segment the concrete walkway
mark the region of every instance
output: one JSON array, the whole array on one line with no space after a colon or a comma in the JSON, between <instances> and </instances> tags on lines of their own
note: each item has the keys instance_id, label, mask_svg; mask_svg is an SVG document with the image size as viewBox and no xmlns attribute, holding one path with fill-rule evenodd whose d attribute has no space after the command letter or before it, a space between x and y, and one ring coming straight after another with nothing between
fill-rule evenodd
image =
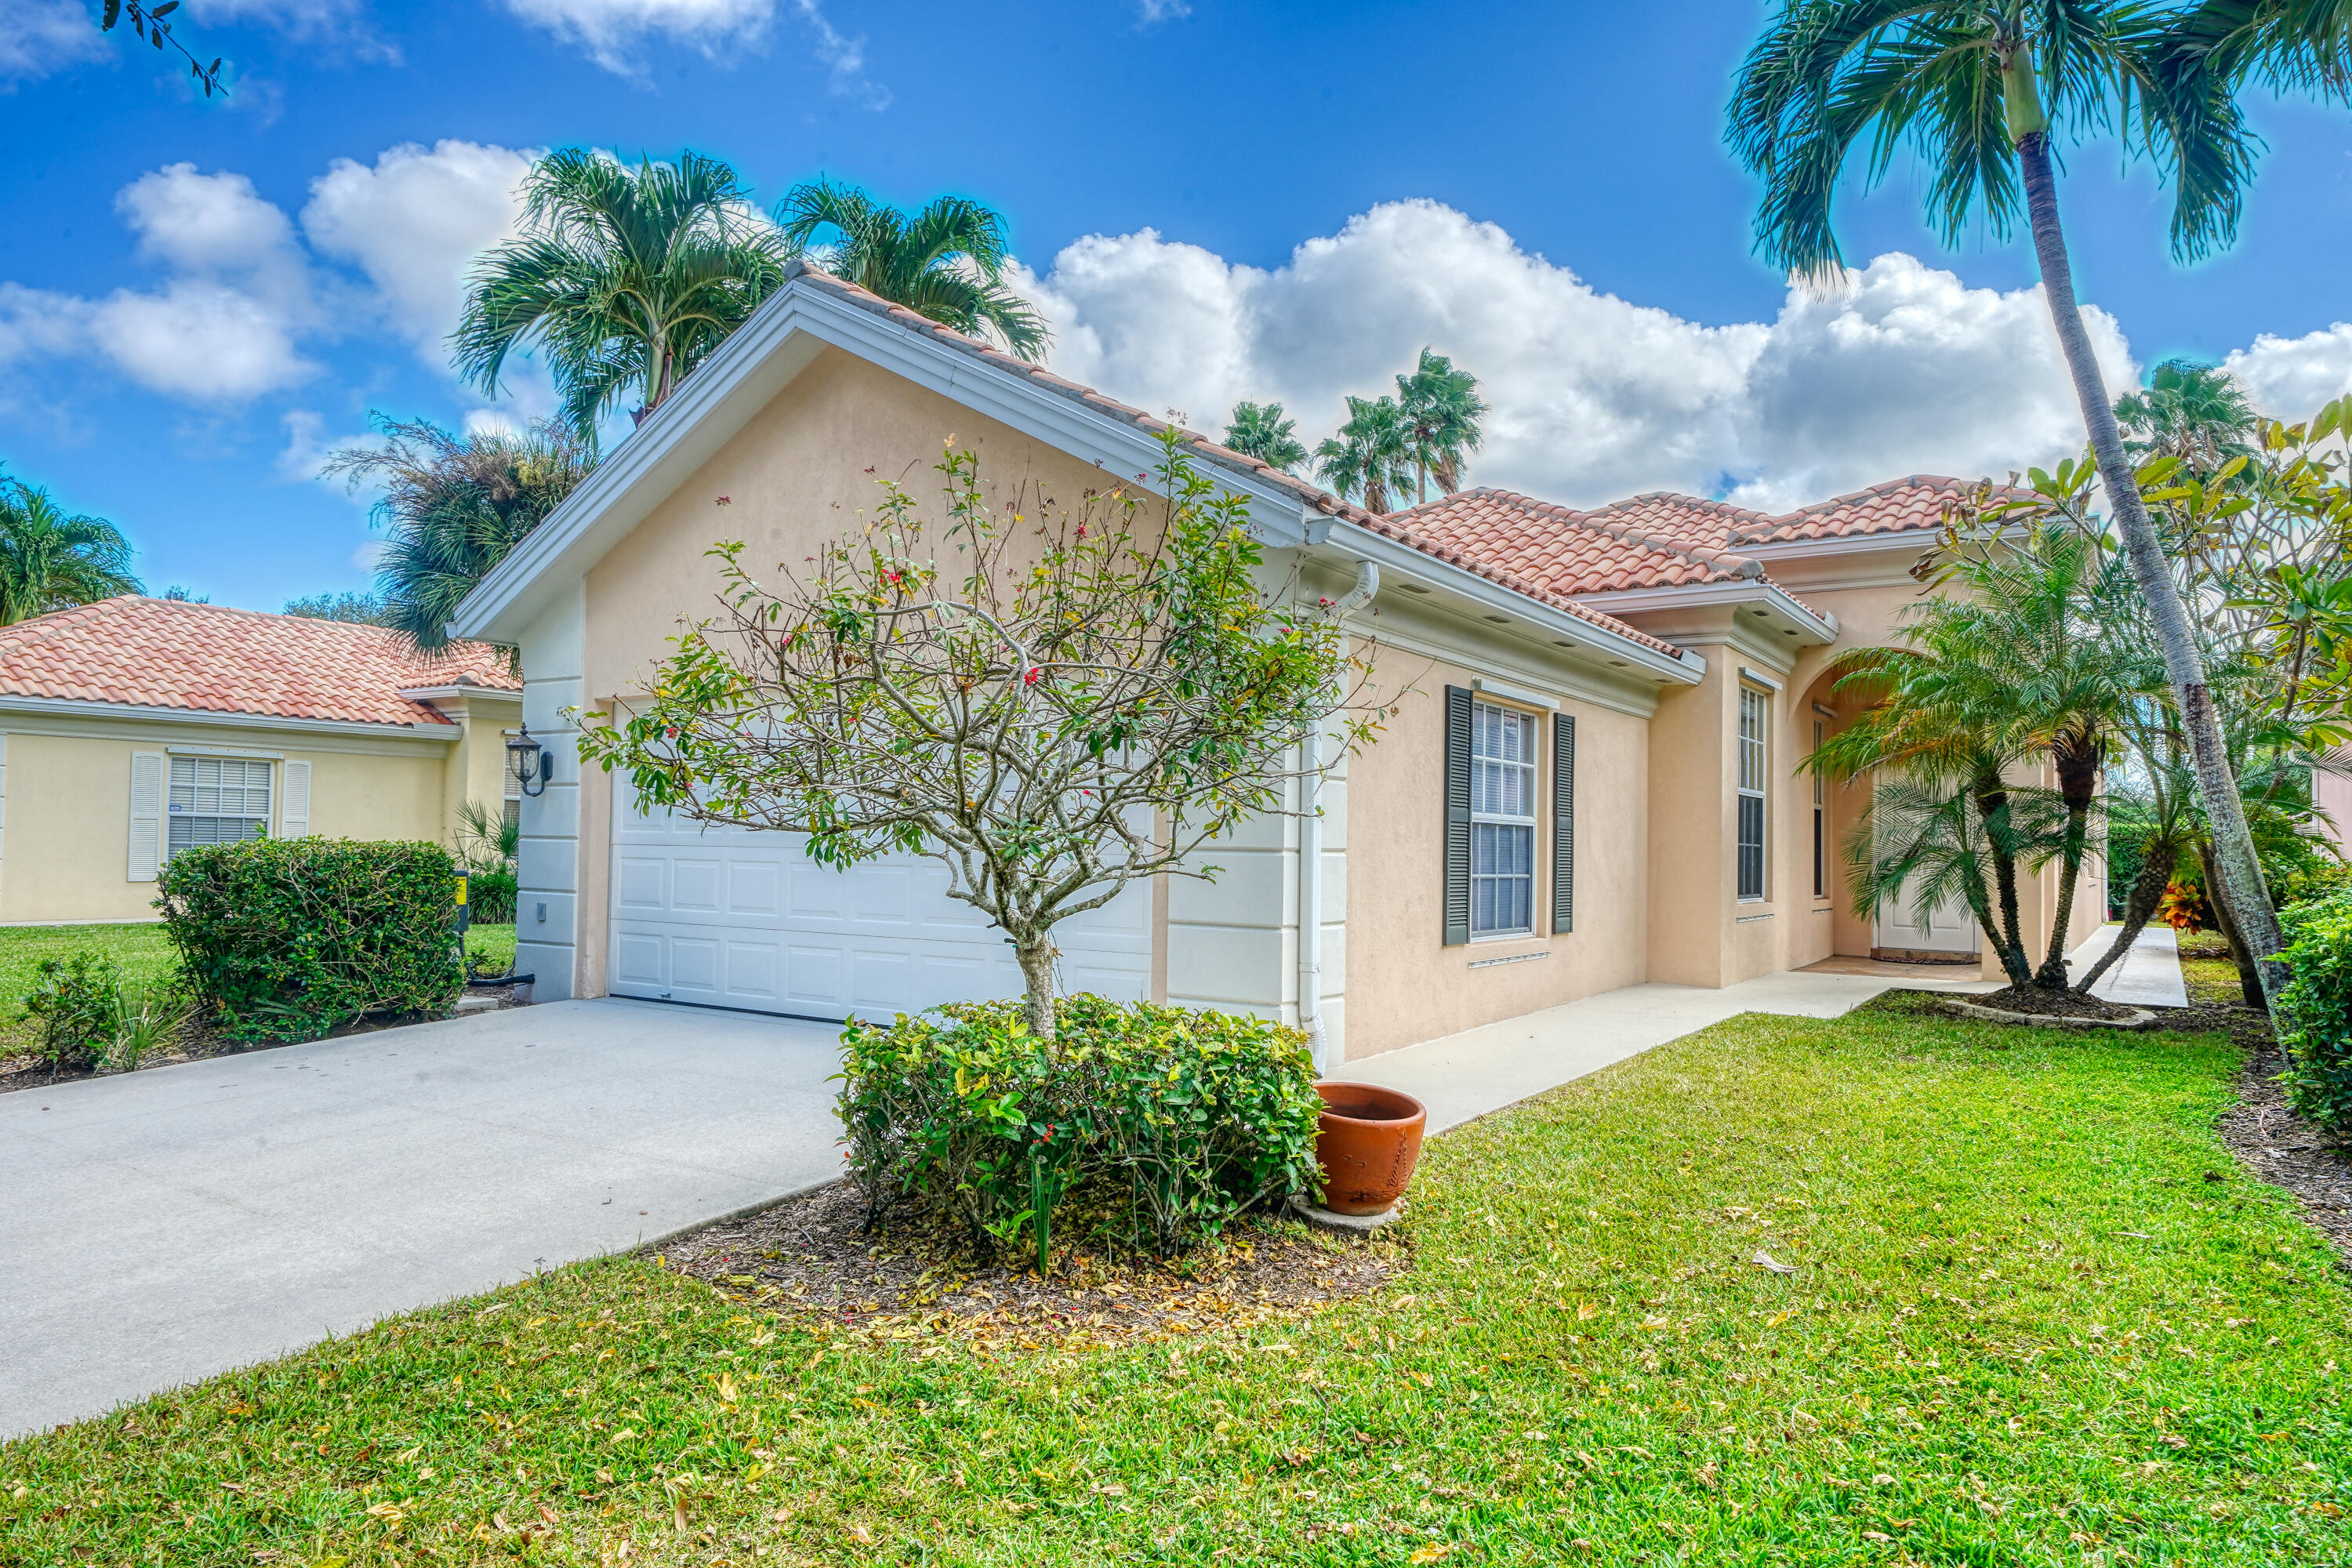
<instances>
[{"instance_id":1,"label":"concrete walkway","mask_svg":"<svg viewBox=\"0 0 2352 1568\"><path fill-rule=\"evenodd\" d=\"M2117 1004L2144 1006L2185 1007L2189 1004L2179 954L2176 932L2169 927L2153 923L2143 929L2127 952L2091 988L2094 995ZM2119 933L2119 927L2104 927L2068 957L2069 971L2077 979L2104 956Z\"/></svg>"},{"instance_id":2,"label":"concrete walkway","mask_svg":"<svg viewBox=\"0 0 2352 1568\"><path fill-rule=\"evenodd\" d=\"M604 1000L558 1004L0 1095L0 1438L23 1435L287 1352L425 1304L494 1288L546 1268L621 1250L831 1179L842 1169L829 1075L838 1069L835 1026L646 1003Z\"/></svg>"},{"instance_id":3,"label":"concrete walkway","mask_svg":"<svg viewBox=\"0 0 2352 1568\"><path fill-rule=\"evenodd\" d=\"M1412 1094L1428 1108L1431 1132L1455 1126L1741 1013L1757 1012L1823 1018L1839 1016L1896 984L1917 989L1978 993L1998 988L1965 969L1946 980L1920 973L1921 966L1902 966L1906 973L1897 977L1790 970L1717 989L1656 984L1632 986L1343 1065L1330 1076L1383 1085Z\"/></svg>"}]
</instances>

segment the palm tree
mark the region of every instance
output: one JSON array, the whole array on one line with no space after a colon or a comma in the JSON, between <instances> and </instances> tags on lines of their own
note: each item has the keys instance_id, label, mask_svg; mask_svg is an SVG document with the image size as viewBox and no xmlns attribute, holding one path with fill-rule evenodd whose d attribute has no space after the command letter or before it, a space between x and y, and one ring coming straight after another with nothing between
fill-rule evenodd
<instances>
[{"instance_id":1,"label":"palm tree","mask_svg":"<svg viewBox=\"0 0 2352 1568\"><path fill-rule=\"evenodd\" d=\"M1396 377L1400 402L1407 423L1417 483L1417 501L1427 500L1427 480L1434 474L1443 494L1460 489L1461 465L1466 455L1478 449L1483 440L1481 422L1490 409L1477 395L1476 378L1454 368L1449 358L1424 347L1414 374Z\"/></svg>"},{"instance_id":2,"label":"palm tree","mask_svg":"<svg viewBox=\"0 0 2352 1568\"><path fill-rule=\"evenodd\" d=\"M2257 455L2250 438L2256 434L2261 417L2227 371L2176 358L2157 365L2147 388L2118 398L2115 411L2129 453L2141 458L2173 458L2200 477L2210 477L2231 458Z\"/></svg>"},{"instance_id":3,"label":"palm tree","mask_svg":"<svg viewBox=\"0 0 2352 1568\"><path fill-rule=\"evenodd\" d=\"M1296 437L1296 421L1286 416L1280 402L1262 404L1245 401L1235 404L1222 443L1230 449L1288 472L1309 456L1307 449Z\"/></svg>"},{"instance_id":4,"label":"palm tree","mask_svg":"<svg viewBox=\"0 0 2352 1568\"><path fill-rule=\"evenodd\" d=\"M810 256L815 266L971 337L995 336L1015 357L1034 363L1041 359L1051 340L1045 319L1002 280L1007 257L1001 217L992 209L966 198L941 196L911 216L852 187L818 181L794 187L777 206L775 217L790 245L803 247L828 229L838 237Z\"/></svg>"},{"instance_id":5,"label":"palm tree","mask_svg":"<svg viewBox=\"0 0 2352 1568\"><path fill-rule=\"evenodd\" d=\"M1359 500L1367 510L1377 513L1389 511L1391 489L1401 489L1412 479L1411 436L1402 409L1395 400L1385 396L1373 401L1349 395L1349 416L1336 437L1324 439L1314 451L1319 478L1344 500Z\"/></svg>"},{"instance_id":6,"label":"palm tree","mask_svg":"<svg viewBox=\"0 0 2352 1568\"><path fill-rule=\"evenodd\" d=\"M119 528L105 519L64 513L46 489L0 478L0 625L10 625L59 609L143 590L129 568L132 550Z\"/></svg>"},{"instance_id":7,"label":"palm tree","mask_svg":"<svg viewBox=\"0 0 2352 1568\"><path fill-rule=\"evenodd\" d=\"M2247 80L2341 89L2347 41L2340 0L2235 0L2181 10L2117 0L1787 0L1744 62L1730 108L1727 139L1765 188L1756 225L1759 246L1775 263L1818 282L1843 269L1832 226L1833 198L1850 151L1868 141L1867 179L1876 181L1907 142L1934 172L1926 194L1931 222L1953 244L1980 212L1995 237L2010 233L2023 204L2053 318L2116 526L2152 617L2189 745L2199 792L2213 822L2225 896L2250 939L2274 952L2279 935L2187 609L2148 517L2076 300L2057 204L2051 140L2054 130L2077 139L2112 131L2173 179L2172 250L2192 260L2233 237L2256 143L2234 97ZM2264 964L2265 986L2276 987L2276 965Z\"/></svg>"},{"instance_id":8,"label":"palm tree","mask_svg":"<svg viewBox=\"0 0 2352 1568\"><path fill-rule=\"evenodd\" d=\"M544 421L520 435L492 429L459 436L424 420L403 423L377 416L374 423L386 439L381 447L351 447L331 454L320 473L345 475L352 487L373 479L384 489L373 510L386 536L377 566L382 620L420 651L430 653L446 647L446 626L467 594L595 468L594 449L574 428L560 421Z\"/></svg>"},{"instance_id":9,"label":"palm tree","mask_svg":"<svg viewBox=\"0 0 2352 1568\"><path fill-rule=\"evenodd\" d=\"M467 308L451 340L459 374L494 396L508 356L533 345L544 355L561 393L562 416L583 440L593 440L599 421L635 391L634 420L644 420L782 281L790 253L782 237L748 204L748 193L729 165L688 151L675 163L646 162L633 169L593 150L566 147L540 159L525 180L525 233L481 257L471 273Z\"/></svg>"}]
</instances>

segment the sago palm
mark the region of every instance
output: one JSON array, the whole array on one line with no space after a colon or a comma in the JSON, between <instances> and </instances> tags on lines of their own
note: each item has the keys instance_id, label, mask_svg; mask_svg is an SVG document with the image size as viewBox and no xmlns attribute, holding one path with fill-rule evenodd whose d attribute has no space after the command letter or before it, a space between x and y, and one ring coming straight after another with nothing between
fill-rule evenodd
<instances>
[{"instance_id":1,"label":"sago palm","mask_svg":"<svg viewBox=\"0 0 2352 1568\"><path fill-rule=\"evenodd\" d=\"M1412 482L1411 432L1401 407L1392 398L1368 399L1348 396L1349 417L1337 435L1319 443L1314 454L1319 479L1342 499L1359 500L1370 512L1383 513L1391 510L1391 493Z\"/></svg>"},{"instance_id":2,"label":"sago palm","mask_svg":"<svg viewBox=\"0 0 2352 1568\"><path fill-rule=\"evenodd\" d=\"M1449 358L1424 347L1412 374L1397 376L1398 400L1407 426L1416 479L1416 500L1426 501L1428 479L1436 477L1442 493L1449 494L1460 489L1462 462L1483 443L1483 421L1490 407L1478 396L1476 378L1454 367Z\"/></svg>"},{"instance_id":3,"label":"sago palm","mask_svg":"<svg viewBox=\"0 0 2352 1568\"><path fill-rule=\"evenodd\" d=\"M996 337L1016 358L1040 361L1051 339L1045 320L1003 279L1007 257L1002 218L991 208L965 198L942 195L912 216L874 199L862 190L819 181L796 186L777 207L775 217L788 241L796 247L810 247L822 234L834 236L830 243L809 252L815 266L971 337Z\"/></svg>"},{"instance_id":4,"label":"sago palm","mask_svg":"<svg viewBox=\"0 0 2352 1568\"><path fill-rule=\"evenodd\" d=\"M385 536L376 569L383 624L428 654L446 646L446 627L460 602L521 538L547 516L595 467L594 450L567 425L551 420L520 435L491 429L459 436L425 421L396 422L378 416L383 446L347 447L331 455L321 474L343 474L353 486L372 480L383 488L373 511Z\"/></svg>"},{"instance_id":5,"label":"sago palm","mask_svg":"<svg viewBox=\"0 0 2352 1568\"><path fill-rule=\"evenodd\" d=\"M2233 237L2257 147L2234 95L2258 75L2283 86L2341 87L2346 40L2341 5L2275 0L2222 6L2166 5L2120 0L1787 0L1744 62L1729 110L1728 140L1764 188L1756 226L1759 249L1777 264L1820 282L1843 268L1832 224L1833 199L1852 153L1866 146L1865 177L1874 183L1907 147L1927 165L1927 216L1949 244L1979 217L1997 238L2028 220L2052 315L2116 525L2158 633L2201 795L2213 820L2228 898L2252 938L2274 945L2277 925L2238 795L2191 623L2147 512L2076 300L2056 198L2053 137L2081 141L2109 133L2152 160L2173 184L2172 249L2185 260L2203 256Z\"/></svg>"},{"instance_id":6,"label":"sago palm","mask_svg":"<svg viewBox=\"0 0 2352 1568\"><path fill-rule=\"evenodd\" d=\"M132 550L119 528L102 518L65 513L46 489L0 477L0 625L10 625L59 609L142 590L140 581L129 569Z\"/></svg>"},{"instance_id":7,"label":"sago palm","mask_svg":"<svg viewBox=\"0 0 2352 1568\"><path fill-rule=\"evenodd\" d=\"M1308 457L1308 450L1297 437L1295 419L1287 417L1280 402L1258 403L1244 401L1236 404L1224 431L1223 444L1233 450L1288 472Z\"/></svg>"},{"instance_id":8,"label":"sago palm","mask_svg":"<svg viewBox=\"0 0 2352 1568\"><path fill-rule=\"evenodd\" d=\"M544 358L561 394L562 416L583 439L593 440L599 421L635 394L634 419L641 423L782 281L790 253L782 238L749 203L746 190L728 164L688 151L674 163L645 162L633 168L591 150L567 147L540 159L524 180L524 232L481 257L471 274L466 309L451 342L459 374L493 396L509 355L534 347Z\"/></svg>"}]
</instances>

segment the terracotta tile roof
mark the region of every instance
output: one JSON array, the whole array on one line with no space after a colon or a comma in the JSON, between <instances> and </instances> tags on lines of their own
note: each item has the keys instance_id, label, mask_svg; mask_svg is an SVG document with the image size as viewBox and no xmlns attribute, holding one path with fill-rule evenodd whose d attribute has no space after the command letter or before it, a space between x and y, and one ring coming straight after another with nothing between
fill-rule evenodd
<instances>
[{"instance_id":1,"label":"terracotta tile roof","mask_svg":"<svg viewBox=\"0 0 2352 1568\"><path fill-rule=\"evenodd\" d=\"M1651 503L1665 498L1642 497L1596 511L1580 511L1506 490L1479 489L1457 493L1392 516L1458 551L1499 565L1559 595L1760 578L1759 563L1719 548L1726 529L1718 523L1702 530Z\"/></svg>"},{"instance_id":2,"label":"terracotta tile roof","mask_svg":"<svg viewBox=\"0 0 2352 1568\"><path fill-rule=\"evenodd\" d=\"M0 695L392 726L439 726L452 722L430 707L401 695L403 689L464 684L512 692L520 689L499 650L483 643L457 643L442 658L420 658L383 628L126 595L0 627Z\"/></svg>"},{"instance_id":3,"label":"terracotta tile roof","mask_svg":"<svg viewBox=\"0 0 2352 1568\"><path fill-rule=\"evenodd\" d=\"M1487 558L1430 534L1398 514L1383 516L1367 511L1282 470L1023 361L982 341L969 337L843 279L797 261L791 276L1017 375L1154 435L1174 427L1187 438L1190 452L1204 460L1254 476L1296 494L1312 510L1363 527L1588 623L1600 629L1680 660L1683 650Z\"/></svg>"},{"instance_id":4,"label":"terracotta tile roof","mask_svg":"<svg viewBox=\"0 0 2352 1568\"><path fill-rule=\"evenodd\" d=\"M1741 546L1941 529L1948 510L1980 482L1931 475L1913 475L1832 499L1777 518L1760 519L1734 531L1731 542Z\"/></svg>"}]
</instances>

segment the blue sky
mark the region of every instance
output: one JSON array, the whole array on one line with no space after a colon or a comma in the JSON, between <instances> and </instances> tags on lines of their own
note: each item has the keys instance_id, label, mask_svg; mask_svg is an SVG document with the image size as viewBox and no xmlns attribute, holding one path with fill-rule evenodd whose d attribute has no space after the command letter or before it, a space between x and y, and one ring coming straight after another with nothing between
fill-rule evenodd
<instances>
[{"instance_id":1,"label":"blue sky","mask_svg":"<svg viewBox=\"0 0 2352 1568\"><path fill-rule=\"evenodd\" d=\"M1428 341L1489 379L1498 433L1471 477L1583 502L1663 485L1787 504L1920 467L1972 471L2046 459L2078 440L2030 295L2031 257L2021 244L1944 252L1919 223L1908 179L1847 203L1843 235L1856 265L1892 252L1843 302L1800 300L1748 249L1752 190L1720 146L1722 100L1762 8L1744 4L1512 5L1133 4L893 5L821 0L461 0L426 8L359 0L186 0L180 36L231 60L228 99L208 104L127 34L99 37L74 0L0 0L0 121L10 153L0 247L0 460L131 533L144 577L264 609L294 594L365 585L366 500L306 477L320 447L359 434L371 409L456 422L483 405L437 367L434 335L457 270L428 176L496 183L519 151L574 142L657 157L687 145L733 162L765 201L821 173L908 205L952 190L995 205L1061 333L1056 367L1213 426L1233 395L1285 395L1310 430L1334 422L1340 391L1375 392ZM2193 270L2166 260L2162 192L2104 147L2074 153L2064 193L2082 290L2114 319L2105 353L2119 375L2176 353L2235 362L2259 391L2288 405L2352 384L2352 313L2336 281L2352 232L2352 113L2265 103L2257 116L2271 146L2238 248ZM227 333L250 311L274 351L186 331L203 310Z\"/></svg>"}]
</instances>

